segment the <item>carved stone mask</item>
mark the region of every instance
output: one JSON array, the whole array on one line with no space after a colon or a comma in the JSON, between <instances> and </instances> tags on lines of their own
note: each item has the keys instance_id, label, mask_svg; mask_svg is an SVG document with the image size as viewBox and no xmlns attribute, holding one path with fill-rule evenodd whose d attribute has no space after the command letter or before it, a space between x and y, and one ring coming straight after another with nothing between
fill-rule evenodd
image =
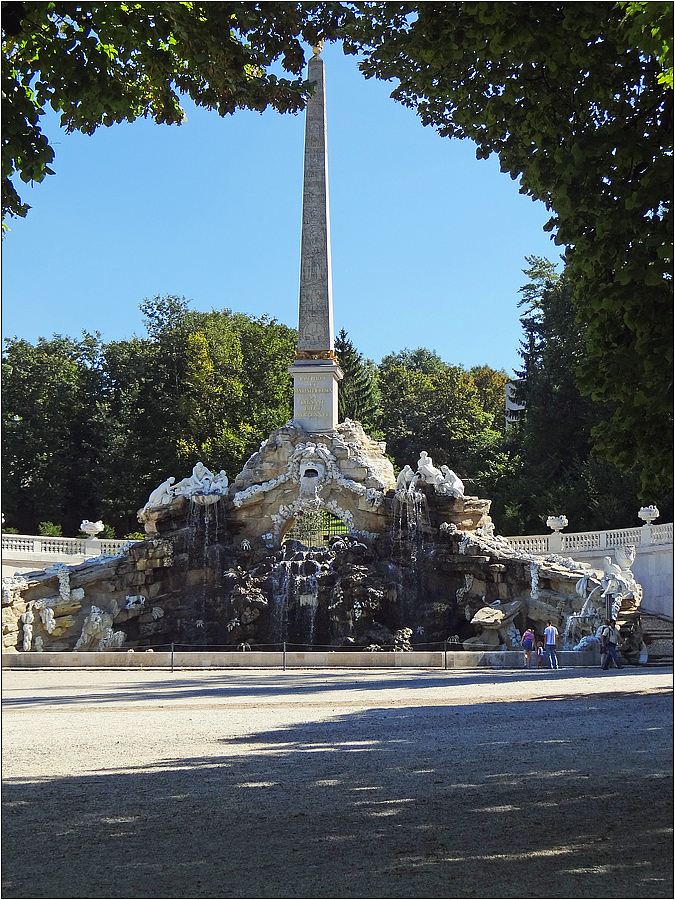
<instances>
[{"instance_id":1,"label":"carved stone mask","mask_svg":"<svg viewBox=\"0 0 675 900\"><path fill-rule=\"evenodd\" d=\"M317 490L324 478L325 474L325 465L318 461L312 460L310 461L303 461L300 466L300 494L306 496L315 496Z\"/></svg>"}]
</instances>

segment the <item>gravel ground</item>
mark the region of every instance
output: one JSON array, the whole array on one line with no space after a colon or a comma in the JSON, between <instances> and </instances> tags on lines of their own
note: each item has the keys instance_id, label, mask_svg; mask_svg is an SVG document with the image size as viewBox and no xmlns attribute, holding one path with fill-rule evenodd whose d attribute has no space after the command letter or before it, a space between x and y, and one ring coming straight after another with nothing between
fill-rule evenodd
<instances>
[{"instance_id":1,"label":"gravel ground","mask_svg":"<svg viewBox=\"0 0 675 900\"><path fill-rule=\"evenodd\" d=\"M669 898L673 897L672 669L500 671L470 670L182 670L5 670L3 674L3 898Z\"/></svg>"}]
</instances>

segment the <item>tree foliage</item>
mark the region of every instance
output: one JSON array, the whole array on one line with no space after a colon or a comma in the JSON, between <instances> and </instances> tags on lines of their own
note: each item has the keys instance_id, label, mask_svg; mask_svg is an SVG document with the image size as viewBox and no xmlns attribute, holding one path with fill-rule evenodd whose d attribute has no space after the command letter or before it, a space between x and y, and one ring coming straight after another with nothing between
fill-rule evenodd
<instances>
[{"instance_id":1,"label":"tree foliage","mask_svg":"<svg viewBox=\"0 0 675 900\"><path fill-rule=\"evenodd\" d=\"M99 338L85 333L79 341L56 335L49 340L39 339L35 347L24 340L10 340L3 355L2 368L2 402L3 452L2 481L3 510L8 522L23 531L28 527L34 532L40 521L57 522L72 534L97 503L98 477L104 459L107 439L107 399L106 380L102 362L102 347Z\"/></svg>"},{"instance_id":2,"label":"tree foliage","mask_svg":"<svg viewBox=\"0 0 675 900\"><path fill-rule=\"evenodd\" d=\"M340 422L348 418L360 422L369 434L375 438L379 415L381 398L377 380L377 369L371 360L364 359L363 355L356 350L346 331L342 328L335 340L335 348L340 366L344 374L343 380L339 383L338 398L338 415Z\"/></svg>"},{"instance_id":3,"label":"tree foliage","mask_svg":"<svg viewBox=\"0 0 675 900\"><path fill-rule=\"evenodd\" d=\"M619 4L625 11L624 23L634 45L640 47L652 57L658 60L662 67L662 71L657 78L659 82L673 90L673 4L669 2L634 2L620 2Z\"/></svg>"},{"instance_id":4,"label":"tree foliage","mask_svg":"<svg viewBox=\"0 0 675 900\"><path fill-rule=\"evenodd\" d=\"M68 534L75 534L82 518L102 518L122 534L137 528L136 513L154 487L170 474L181 478L199 459L215 471L224 468L232 477L270 431L290 418L292 387L286 371L297 341L296 332L266 317L256 319L227 310L202 313L189 310L184 299L168 296L143 302L148 337L102 344L97 337L40 339L35 346L23 340L9 340L3 355L3 510L9 524L31 533L42 519L61 523Z\"/></svg>"},{"instance_id":5,"label":"tree foliage","mask_svg":"<svg viewBox=\"0 0 675 900\"><path fill-rule=\"evenodd\" d=\"M365 52L364 74L396 82L392 97L417 110L424 124L435 126L441 135L474 139L480 159L496 152L503 171L520 180L521 191L545 202L553 214L547 227L566 248L567 270L586 347L580 382L586 394L614 411L593 427L595 449L627 472L639 465L645 489L653 491L672 483L672 176L673 92L666 86L671 66L672 4L558 3L357 3L361 15L352 27L351 50Z\"/></svg>"},{"instance_id":6,"label":"tree foliage","mask_svg":"<svg viewBox=\"0 0 675 900\"><path fill-rule=\"evenodd\" d=\"M493 513L505 533L542 533L548 515L566 514L571 530L622 527L635 521L640 502L639 479L635 473L622 473L611 463L593 454L591 435L596 422L608 413L602 404L580 394L576 373L584 366L586 351L583 327L576 321L572 286L566 271L560 276L548 260L528 256L527 283L521 290L522 322L524 334L521 349L523 363L516 397L525 407L516 426L508 431L505 448L511 460L502 478L492 485ZM666 516L670 510L669 496L661 494L658 499L660 508ZM657 499L650 495L648 503Z\"/></svg>"},{"instance_id":7,"label":"tree foliage","mask_svg":"<svg viewBox=\"0 0 675 900\"><path fill-rule=\"evenodd\" d=\"M410 371L419 372L429 375L442 373L446 365L435 350L430 351L425 348L418 348L411 350L407 347L398 352L387 354L382 358L380 366L381 370L385 371L395 366L401 366Z\"/></svg>"},{"instance_id":8,"label":"tree foliage","mask_svg":"<svg viewBox=\"0 0 675 900\"><path fill-rule=\"evenodd\" d=\"M639 465L644 489L653 493L672 483L672 105L672 4L663 2L604 2L313 3L3 3L3 209L16 216L27 212L11 181L17 172L24 181L41 181L49 172L54 153L39 124L47 103L60 113L64 128L90 133L100 125L151 115L157 122L181 122L180 92L224 115L241 108L295 111L303 107L308 87L301 79L304 39L345 37L348 51L363 53L363 73L396 82L392 97L413 108L443 135L475 140L479 158L498 153L502 170L520 181L521 191L543 201L553 214L548 227L566 250L567 269L586 350L579 378L584 393L613 411L593 426L595 450L627 472ZM278 78L271 69L277 63L294 78Z\"/></svg>"},{"instance_id":9,"label":"tree foliage","mask_svg":"<svg viewBox=\"0 0 675 900\"><path fill-rule=\"evenodd\" d=\"M159 123L178 124L184 120L179 94L188 95L197 105L215 109L222 116L243 108L261 111L271 106L281 112L295 112L304 107L309 87L301 78L306 58L303 43L331 33L347 12L338 4L186 2L126 3L2 2L3 70L2 74L3 182L3 214L25 216L28 207L20 198L12 181L15 172L24 182L41 181L50 173L55 151L39 124L48 104L60 114L64 129L92 134L98 126L149 116ZM277 62L291 78L277 76L271 69Z\"/></svg>"},{"instance_id":10,"label":"tree foliage","mask_svg":"<svg viewBox=\"0 0 675 900\"><path fill-rule=\"evenodd\" d=\"M419 348L414 351L407 350L385 356L380 365L379 380L382 397L381 428L387 443L387 449L399 469L408 463L415 468L420 452L426 449L438 465L447 464L461 476L472 493L479 489L486 472L499 464L500 425L504 417L503 394L500 406L495 410L492 396L488 400L489 410L483 403L483 397L472 376L461 367L446 365L435 353ZM498 381L501 375L488 367L477 367L485 377L490 370Z\"/></svg>"}]
</instances>

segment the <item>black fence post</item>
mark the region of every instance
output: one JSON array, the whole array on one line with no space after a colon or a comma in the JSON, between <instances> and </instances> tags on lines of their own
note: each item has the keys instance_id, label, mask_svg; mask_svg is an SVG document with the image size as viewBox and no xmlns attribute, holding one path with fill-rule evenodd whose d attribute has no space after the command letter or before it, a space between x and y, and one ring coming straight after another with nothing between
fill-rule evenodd
<instances>
[{"instance_id":1,"label":"black fence post","mask_svg":"<svg viewBox=\"0 0 675 900\"><path fill-rule=\"evenodd\" d=\"M173 674L174 670L174 644L175 643L171 642L171 671Z\"/></svg>"},{"instance_id":2,"label":"black fence post","mask_svg":"<svg viewBox=\"0 0 675 900\"><path fill-rule=\"evenodd\" d=\"M286 643L284 640L283 645L283 650L282 659L283 671L287 670L286 669Z\"/></svg>"}]
</instances>

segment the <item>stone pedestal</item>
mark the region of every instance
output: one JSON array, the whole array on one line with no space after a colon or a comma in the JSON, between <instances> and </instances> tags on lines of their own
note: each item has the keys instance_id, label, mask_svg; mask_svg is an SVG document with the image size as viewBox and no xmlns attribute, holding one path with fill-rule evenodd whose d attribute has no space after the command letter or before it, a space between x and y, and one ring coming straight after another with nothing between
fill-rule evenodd
<instances>
[{"instance_id":1,"label":"stone pedestal","mask_svg":"<svg viewBox=\"0 0 675 900\"><path fill-rule=\"evenodd\" d=\"M288 369L294 380L294 405L293 422L308 433L334 432L338 423L338 383L343 377L343 372L333 360L313 360L311 361L297 361Z\"/></svg>"}]
</instances>

